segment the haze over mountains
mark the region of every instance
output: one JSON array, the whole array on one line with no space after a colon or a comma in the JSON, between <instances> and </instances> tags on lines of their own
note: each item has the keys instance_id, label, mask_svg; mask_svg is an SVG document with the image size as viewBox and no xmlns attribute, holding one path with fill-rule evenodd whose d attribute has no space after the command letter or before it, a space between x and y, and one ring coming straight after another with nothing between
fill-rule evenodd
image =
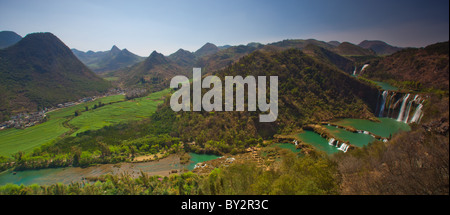
<instances>
[{"instance_id":1,"label":"haze over mountains","mask_svg":"<svg viewBox=\"0 0 450 215\"><path fill-rule=\"evenodd\" d=\"M144 60L145 58L136 55L132 53L126 49L121 50L115 45L108 51L102 51L96 52L90 51L86 52L80 51L76 49L72 49L73 53L86 65L92 70L97 73L100 73L120 69L131 66L135 64Z\"/></svg>"}]
</instances>

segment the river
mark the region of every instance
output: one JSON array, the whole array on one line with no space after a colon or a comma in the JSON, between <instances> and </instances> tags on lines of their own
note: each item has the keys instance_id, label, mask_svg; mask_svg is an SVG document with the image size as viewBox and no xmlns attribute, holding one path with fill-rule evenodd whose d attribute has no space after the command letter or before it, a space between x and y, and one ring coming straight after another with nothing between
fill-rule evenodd
<instances>
[{"instance_id":1,"label":"river","mask_svg":"<svg viewBox=\"0 0 450 215\"><path fill-rule=\"evenodd\" d=\"M196 163L203 162L221 157L220 156L214 155L190 153L191 159L190 163L182 166L179 162L179 157L175 155L171 155L158 161L154 161L138 163L101 164L85 168L77 167L53 168L34 170L14 171L8 170L0 173L0 186L8 183L29 185L33 184L46 185L58 183L69 184L72 182L80 182L87 177L95 177L106 174L120 174L125 173L130 175L133 177L137 177L143 172L150 175L155 175L168 176L171 170L180 170L184 168L189 170L193 170Z\"/></svg>"}]
</instances>

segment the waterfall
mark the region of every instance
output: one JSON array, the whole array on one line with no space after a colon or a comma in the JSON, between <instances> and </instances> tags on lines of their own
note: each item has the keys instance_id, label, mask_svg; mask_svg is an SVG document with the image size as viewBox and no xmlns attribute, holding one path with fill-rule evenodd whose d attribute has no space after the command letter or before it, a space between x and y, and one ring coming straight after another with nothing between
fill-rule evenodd
<instances>
[{"instance_id":1,"label":"waterfall","mask_svg":"<svg viewBox=\"0 0 450 215\"><path fill-rule=\"evenodd\" d=\"M340 147L337 149L344 152L345 153L348 149L349 147L350 146L345 143L342 143Z\"/></svg>"},{"instance_id":2,"label":"waterfall","mask_svg":"<svg viewBox=\"0 0 450 215\"><path fill-rule=\"evenodd\" d=\"M353 75L356 76L356 65L355 68L353 72Z\"/></svg>"},{"instance_id":3,"label":"waterfall","mask_svg":"<svg viewBox=\"0 0 450 215\"><path fill-rule=\"evenodd\" d=\"M425 99L418 94L417 94L412 98L411 94L405 94L397 100L397 92L385 90L380 94L381 91L379 91L377 101L377 105L376 110L374 114L379 117L386 117L395 119L400 122L407 123L419 123L423 114L423 103ZM361 133L365 133L363 130ZM356 131L359 133L361 131Z\"/></svg>"},{"instance_id":4,"label":"waterfall","mask_svg":"<svg viewBox=\"0 0 450 215\"><path fill-rule=\"evenodd\" d=\"M364 64L362 68L361 69L360 74L362 74L363 70L368 66L370 65L368 64Z\"/></svg>"},{"instance_id":5,"label":"waterfall","mask_svg":"<svg viewBox=\"0 0 450 215\"><path fill-rule=\"evenodd\" d=\"M404 118L403 122L405 123L408 123L409 116L412 104L417 101L418 97L418 95L415 95L414 99L409 102L408 105L407 112L406 110Z\"/></svg>"},{"instance_id":6,"label":"waterfall","mask_svg":"<svg viewBox=\"0 0 450 215\"><path fill-rule=\"evenodd\" d=\"M408 102L408 104L407 108L405 112L405 116L404 114L402 122L403 121L405 123L407 123L407 119L408 120L411 107L411 106L414 101L415 100L412 100Z\"/></svg>"},{"instance_id":7,"label":"waterfall","mask_svg":"<svg viewBox=\"0 0 450 215\"><path fill-rule=\"evenodd\" d=\"M334 138L331 138L328 143L329 145L333 146L333 144L335 140Z\"/></svg>"},{"instance_id":8,"label":"waterfall","mask_svg":"<svg viewBox=\"0 0 450 215\"><path fill-rule=\"evenodd\" d=\"M424 100L418 93L412 98L411 94L406 94L401 97L397 101L395 97L397 93L395 92L391 92L386 90L381 93L382 97L381 102L378 106L379 107L378 112L378 117L383 117L383 116L396 119L397 121L407 123L419 123L421 118L423 115L423 104ZM397 109L398 111L398 115L395 114ZM415 111L413 107L418 104L415 109ZM387 113L384 113L386 109ZM399 105L401 107L398 109Z\"/></svg>"},{"instance_id":9,"label":"waterfall","mask_svg":"<svg viewBox=\"0 0 450 215\"><path fill-rule=\"evenodd\" d=\"M403 121L403 116L405 111L406 105L406 103L410 95L411 94L407 94L407 95L403 97L403 99L399 115L398 116L397 121Z\"/></svg>"},{"instance_id":10,"label":"waterfall","mask_svg":"<svg viewBox=\"0 0 450 215\"><path fill-rule=\"evenodd\" d=\"M420 120L422 115L422 111L423 105L421 104L419 104L416 109L414 114L411 120L410 119L410 123L418 123Z\"/></svg>"},{"instance_id":11,"label":"waterfall","mask_svg":"<svg viewBox=\"0 0 450 215\"><path fill-rule=\"evenodd\" d=\"M392 107L393 103L394 96L397 94L394 92L393 93L389 98L387 102L387 104L388 112L387 117L390 117Z\"/></svg>"},{"instance_id":12,"label":"waterfall","mask_svg":"<svg viewBox=\"0 0 450 215\"><path fill-rule=\"evenodd\" d=\"M382 117L383 115L383 114L385 106L387 96L389 92L387 91L383 91L382 96L382 101L380 106L379 115L377 116Z\"/></svg>"}]
</instances>

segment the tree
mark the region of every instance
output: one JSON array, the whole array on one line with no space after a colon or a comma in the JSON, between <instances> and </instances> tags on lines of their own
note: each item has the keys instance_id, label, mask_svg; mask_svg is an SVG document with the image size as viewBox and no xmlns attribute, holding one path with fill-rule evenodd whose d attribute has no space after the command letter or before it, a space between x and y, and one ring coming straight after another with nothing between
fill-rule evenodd
<instances>
[{"instance_id":1,"label":"tree","mask_svg":"<svg viewBox=\"0 0 450 215\"><path fill-rule=\"evenodd\" d=\"M101 157L105 157L110 155L111 153L108 145L102 142L100 142L98 143L101 153Z\"/></svg>"},{"instance_id":2,"label":"tree","mask_svg":"<svg viewBox=\"0 0 450 215\"><path fill-rule=\"evenodd\" d=\"M14 155L15 160L18 162L22 161L23 156L24 158L25 153L22 151L20 151L15 154Z\"/></svg>"},{"instance_id":3,"label":"tree","mask_svg":"<svg viewBox=\"0 0 450 215\"><path fill-rule=\"evenodd\" d=\"M73 166L78 166L80 163L80 159L82 152L80 148L76 147L72 147L72 150L71 150L73 154Z\"/></svg>"}]
</instances>

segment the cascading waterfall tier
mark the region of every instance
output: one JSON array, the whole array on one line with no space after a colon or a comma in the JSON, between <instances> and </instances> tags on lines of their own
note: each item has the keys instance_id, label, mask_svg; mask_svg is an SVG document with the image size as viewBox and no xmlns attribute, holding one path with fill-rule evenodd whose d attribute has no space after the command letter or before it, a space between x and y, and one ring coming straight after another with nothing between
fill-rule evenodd
<instances>
[{"instance_id":1,"label":"cascading waterfall tier","mask_svg":"<svg viewBox=\"0 0 450 215\"><path fill-rule=\"evenodd\" d=\"M346 153L350 146L350 144L348 144L344 142L343 141L340 145L340 141L339 141L334 138L330 138L328 142L328 143L330 146L334 146L338 148L337 149L344 152L345 153Z\"/></svg>"},{"instance_id":2,"label":"cascading waterfall tier","mask_svg":"<svg viewBox=\"0 0 450 215\"><path fill-rule=\"evenodd\" d=\"M364 64L362 68L361 67L360 75L364 70L365 68L369 66L369 64Z\"/></svg>"},{"instance_id":3,"label":"cascading waterfall tier","mask_svg":"<svg viewBox=\"0 0 450 215\"><path fill-rule=\"evenodd\" d=\"M386 103L386 99L388 94L388 91L383 91L382 96L382 102L380 107L379 116L380 117L384 116L383 115L384 109Z\"/></svg>"},{"instance_id":4,"label":"cascading waterfall tier","mask_svg":"<svg viewBox=\"0 0 450 215\"><path fill-rule=\"evenodd\" d=\"M359 74L363 74L361 73L363 72L365 68L369 66L369 64L364 64L359 72ZM357 68L356 65L353 72L353 76L357 76L358 75L357 72Z\"/></svg>"},{"instance_id":5,"label":"cascading waterfall tier","mask_svg":"<svg viewBox=\"0 0 450 215\"><path fill-rule=\"evenodd\" d=\"M419 123L421 118L423 115L423 104L424 100L419 94L415 94L413 98L411 94L400 95L402 94L394 91L383 90L381 94L378 99L380 104L377 104L377 109L375 113L379 117L387 117L395 119L400 122L409 123Z\"/></svg>"},{"instance_id":6,"label":"cascading waterfall tier","mask_svg":"<svg viewBox=\"0 0 450 215\"><path fill-rule=\"evenodd\" d=\"M329 145L333 146L333 144L335 140L334 138L331 138L328 143Z\"/></svg>"},{"instance_id":7,"label":"cascading waterfall tier","mask_svg":"<svg viewBox=\"0 0 450 215\"><path fill-rule=\"evenodd\" d=\"M404 114L406 106L406 103L410 95L411 94L408 94L404 96L403 99L402 104L400 110L400 112L397 118L397 121L403 121Z\"/></svg>"},{"instance_id":8,"label":"cascading waterfall tier","mask_svg":"<svg viewBox=\"0 0 450 215\"><path fill-rule=\"evenodd\" d=\"M423 106L421 102L416 109L416 110L412 118L409 123L420 123L420 121L422 117L423 116L422 111Z\"/></svg>"},{"instance_id":9,"label":"cascading waterfall tier","mask_svg":"<svg viewBox=\"0 0 450 215\"><path fill-rule=\"evenodd\" d=\"M411 105L412 107L413 102L416 102L419 95L415 95L414 99L410 101L409 100L407 111L405 113L403 122L406 123L408 123L409 116L411 109Z\"/></svg>"},{"instance_id":10,"label":"cascading waterfall tier","mask_svg":"<svg viewBox=\"0 0 450 215\"><path fill-rule=\"evenodd\" d=\"M340 147L337 149L344 152L344 153L347 152L348 149L350 145L346 144L347 143L342 143Z\"/></svg>"}]
</instances>

